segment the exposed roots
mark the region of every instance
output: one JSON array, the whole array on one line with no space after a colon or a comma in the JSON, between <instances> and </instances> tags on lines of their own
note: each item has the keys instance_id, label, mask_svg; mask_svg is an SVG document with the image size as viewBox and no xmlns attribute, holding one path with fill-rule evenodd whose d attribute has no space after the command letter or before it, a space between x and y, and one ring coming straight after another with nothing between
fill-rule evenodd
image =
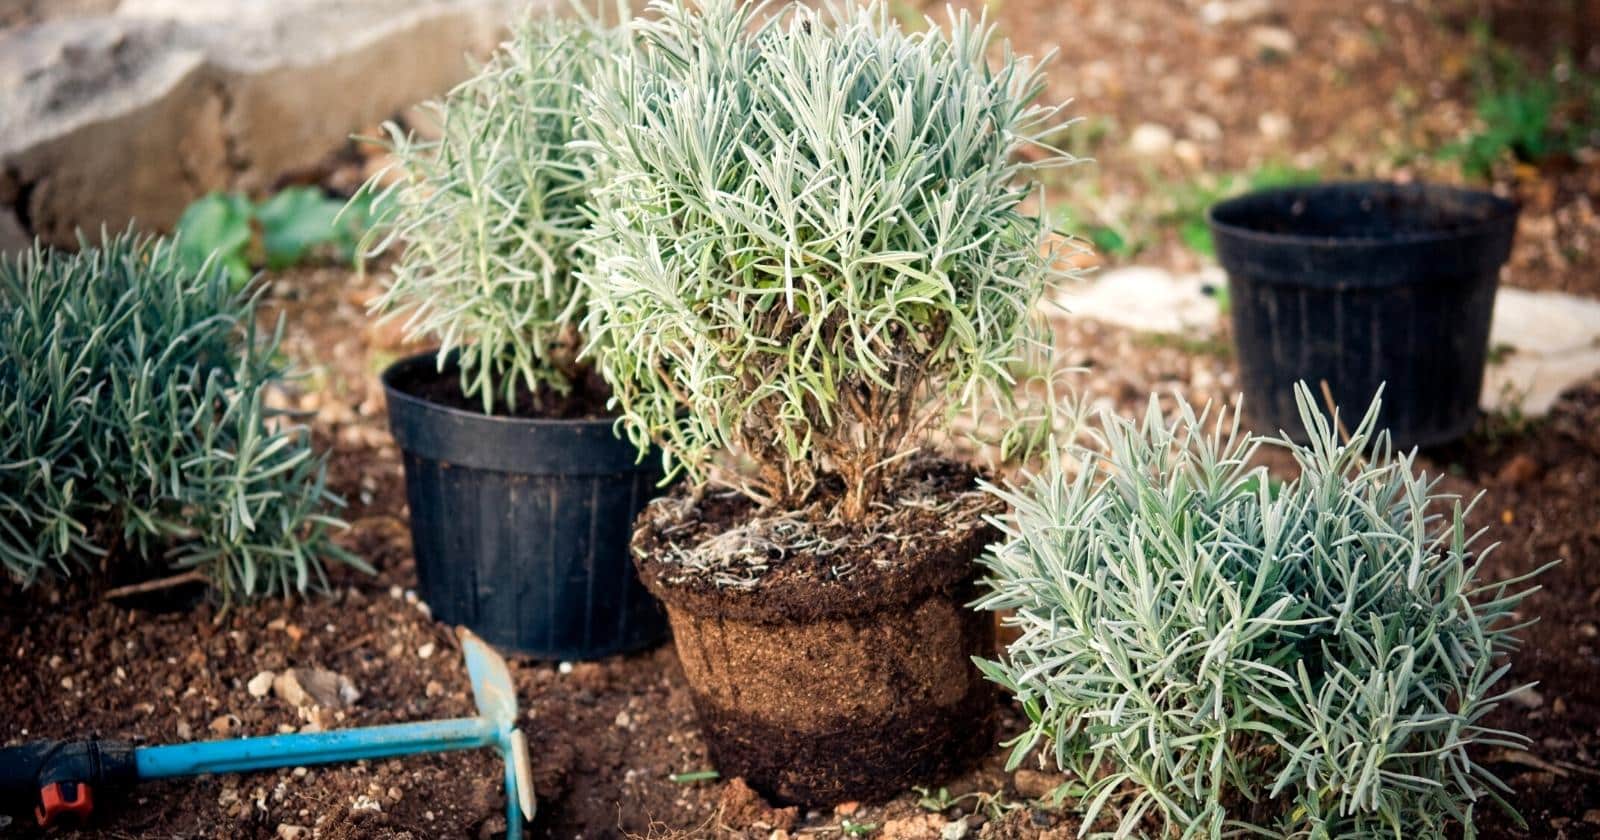
<instances>
[{"instance_id":1,"label":"exposed roots","mask_svg":"<svg viewBox=\"0 0 1600 840\"><path fill-rule=\"evenodd\" d=\"M676 585L700 579L721 588L751 590L777 568L801 560L822 580L847 580L864 562L886 569L913 555L921 542L955 540L983 526L983 515L998 512L995 498L973 487L970 474L956 487L947 473L930 473L928 459L911 463L896 479L886 500L875 502L863 522L848 522L837 513L837 498L824 492L814 494L805 506L793 510L749 511L716 527L706 521L702 507L739 505L743 501L733 492L709 493L699 500L682 497L663 500L650 507L651 525L661 538L662 563L680 570L663 580Z\"/></svg>"}]
</instances>

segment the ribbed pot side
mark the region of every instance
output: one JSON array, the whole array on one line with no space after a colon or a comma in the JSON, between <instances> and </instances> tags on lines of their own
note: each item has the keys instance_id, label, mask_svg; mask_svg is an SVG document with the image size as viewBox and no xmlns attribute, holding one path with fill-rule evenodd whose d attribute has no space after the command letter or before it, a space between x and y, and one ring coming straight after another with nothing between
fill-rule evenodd
<instances>
[{"instance_id":1,"label":"ribbed pot side","mask_svg":"<svg viewBox=\"0 0 1600 840\"><path fill-rule=\"evenodd\" d=\"M1219 260L1228 272L1233 326L1247 413L1259 429L1306 440L1292 389L1301 380L1316 388L1326 381L1348 424L1354 422L1383 384L1385 400L1379 422L1401 447L1441 444L1465 434L1476 421L1500 269L1510 253L1517 215L1515 206L1486 192L1427 185L1344 183L1261 191L1219 204L1210 212Z\"/></svg>"},{"instance_id":2,"label":"ribbed pot side","mask_svg":"<svg viewBox=\"0 0 1600 840\"><path fill-rule=\"evenodd\" d=\"M484 415L434 404L415 395L417 382L438 374L432 353L399 361L384 373L392 430L402 452L420 594L437 620L467 626L497 648L550 661L591 659L653 646L665 637L663 609L638 582L628 555L629 524L654 494L660 475L657 458L639 461L633 447L613 434L613 420L546 420Z\"/></svg>"}]
</instances>

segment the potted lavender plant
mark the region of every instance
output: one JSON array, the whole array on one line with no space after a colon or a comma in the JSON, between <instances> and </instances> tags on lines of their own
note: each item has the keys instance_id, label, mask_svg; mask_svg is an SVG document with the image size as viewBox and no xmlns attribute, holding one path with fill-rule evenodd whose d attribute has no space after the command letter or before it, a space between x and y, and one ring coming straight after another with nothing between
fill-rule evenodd
<instances>
[{"instance_id":1,"label":"potted lavender plant","mask_svg":"<svg viewBox=\"0 0 1600 840\"><path fill-rule=\"evenodd\" d=\"M648 647L663 638L666 625L659 607L633 576L627 552L627 524L654 492L661 470L615 433L606 384L580 357L586 343L579 328L588 300L575 274L583 258L574 246L586 227L591 187L578 107L579 92L611 49L611 33L589 24L545 18L523 27L478 74L435 105L441 135L432 140L390 131L400 178L375 197L379 224L369 245L376 251L403 240L393 282L374 306L391 317L403 317L408 335L437 339L439 350L399 361L383 374L392 429L402 450L421 593L439 619L468 626L491 643L524 654L551 659L586 659Z\"/></svg>"},{"instance_id":2,"label":"potted lavender plant","mask_svg":"<svg viewBox=\"0 0 1600 840\"><path fill-rule=\"evenodd\" d=\"M1041 345L1036 307L1052 274L1046 223L1025 209L1039 167L1016 154L1054 126L1055 110L1033 104L1044 83L1036 66L1008 54L991 68L992 29L958 14L948 31L905 32L883 6L766 9L727 0L659 0L636 26L636 52L596 88L586 109L599 174L583 276L591 303L584 324L634 442L661 445L669 469L688 481L640 515L633 545L641 579L664 601L712 758L723 776L739 776L778 801L805 803L880 798L951 771L990 745L993 694L971 662L992 645L992 623L963 605L974 596L974 559L993 534L984 519L997 505L977 489L975 469L929 452L929 431L944 429L955 406L1010 392L1012 364Z\"/></svg>"}]
</instances>

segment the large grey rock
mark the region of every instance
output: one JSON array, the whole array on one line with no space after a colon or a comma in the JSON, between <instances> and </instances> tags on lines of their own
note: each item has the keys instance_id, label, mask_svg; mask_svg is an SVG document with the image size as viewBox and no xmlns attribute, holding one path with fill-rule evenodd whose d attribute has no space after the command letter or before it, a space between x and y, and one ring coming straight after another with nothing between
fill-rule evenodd
<instances>
[{"instance_id":1,"label":"large grey rock","mask_svg":"<svg viewBox=\"0 0 1600 840\"><path fill-rule=\"evenodd\" d=\"M23 228L57 245L75 242L75 229L168 228L192 199L214 189L261 189L283 174L309 168L357 131L451 87L470 72L469 55L488 53L523 4L507 0L125 0L112 15L59 19L0 33L0 215L9 210Z\"/></svg>"}]
</instances>

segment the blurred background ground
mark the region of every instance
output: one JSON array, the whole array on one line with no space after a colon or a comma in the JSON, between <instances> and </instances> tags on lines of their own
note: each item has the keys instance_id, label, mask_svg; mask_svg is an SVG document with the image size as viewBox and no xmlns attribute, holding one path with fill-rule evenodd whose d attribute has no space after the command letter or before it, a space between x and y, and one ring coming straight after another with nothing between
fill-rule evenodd
<instances>
[{"instance_id":1,"label":"blurred background ground","mask_svg":"<svg viewBox=\"0 0 1600 840\"><path fill-rule=\"evenodd\" d=\"M1056 49L1048 92L1082 118L1060 141L1089 162L1059 173L1046 200L1064 227L1096 245L1097 278L1131 266L1188 278L1212 264L1202 210L1219 197L1250 186L1317 178L1423 178L1488 186L1524 204L1517 249L1503 280L1508 287L1600 298L1595 100L1597 4L1552 0L1517 4L1459 0L1316 2L1309 0L994 0L987 11L1024 53ZM407 349L393 326L371 324L364 309L384 280L381 263L360 274L340 263L313 263L269 275L268 309L289 316L288 350L308 375L282 404L310 413L320 442L332 449L332 483L350 502L347 544L381 570L376 578L338 573L333 597L228 609L134 610L78 585L4 593L12 607L0 617L0 742L91 734L164 741L448 716L471 708L465 678L448 634L416 603L398 455L387 433L376 372ZM1078 830L1072 817L1041 799L1060 778L1034 765L1006 773L1000 748L977 770L925 794L807 814L771 810L729 781L676 784L669 775L709 768L671 648L586 665L515 663L542 803L536 834L552 837L938 837L1070 837ZM1478 756L1510 783L1526 829L1488 807L1479 812L1486 837L1600 837L1600 628L1600 524L1592 498L1600 483L1600 378L1573 384L1540 418L1509 406L1487 416L1469 440L1422 458L1460 492L1487 494L1473 514L1503 545L1484 562L1497 579L1560 560L1526 610L1539 617L1510 679L1541 683L1505 705L1494 722L1530 733L1533 747ZM490 837L504 830L496 759L485 753L156 784L110 804L83 837ZM1076 383L1101 404L1132 412L1155 390L1200 401L1230 397L1237 386L1225 318L1163 331L1139 330L1056 311L1057 343L1084 372ZM306 709L248 689L260 672L320 667L348 677L362 696L337 710ZM379 148L350 144L260 183L257 196L294 183L344 195L383 164ZM1557 92L1540 125L1560 127L1567 140L1541 156L1515 148L1547 85ZM66 7L0 1L0 25L17 27ZM1504 147L1480 161L1465 151L1486 134ZM913 23L923 9L907 3L894 11ZM0 834L31 835L30 828L11 823Z\"/></svg>"}]
</instances>

